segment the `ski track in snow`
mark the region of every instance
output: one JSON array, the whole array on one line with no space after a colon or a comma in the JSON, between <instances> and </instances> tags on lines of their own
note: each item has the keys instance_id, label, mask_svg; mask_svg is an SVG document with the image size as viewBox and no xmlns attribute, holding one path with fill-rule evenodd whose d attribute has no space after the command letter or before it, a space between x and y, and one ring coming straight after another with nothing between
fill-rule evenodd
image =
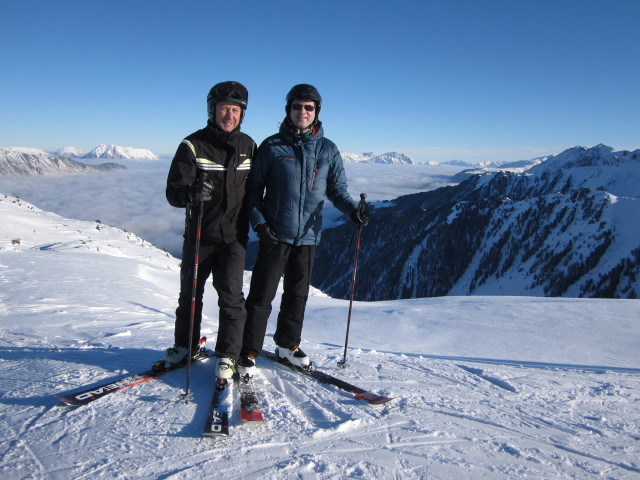
<instances>
[{"instance_id":1,"label":"ski track in snow","mask_svg":"<svg viewBox=\"0 0 640 480\"><path fill-rule=\"evenodd\" d=\"M217 473L225 478L509 478L533 476L548 478L583 478L598 474L615 478L635 478L640 469L633 459L638 456L638 377L633 374L606 372L600 373L555 369L546 370L495 366L490 378L505 378L517 391L509 391L451 362L377 353L354 354L347 372L330 366L338 352L327 354L324 347L308 343L305 348L325 368L361 384L398 397L384 406L369 406L349 394L320 384L264 359L258 361L262 372L258 382L267 425L239 425L237 406L232 407L231 438L199 438L213 388L212 376L215 362L211 360L194 365L192 382L195 401L187 405L177 400L184 384L184 376L177 371L151 382L103 398L88 406L75 409L55 406L52 395L69 386L46 376L47 369L60 368L47 361L27 362L18 375L10 375L12 365L2 369L2 386L17 382L15 389L4 390L2 431L5 445L0 473L18 474L18 478L86 478L90 477L135 478L213 478ZM79 364L79 370L87 370L77 385L87 382L96 366ZM66 373L73 376L75 362L72 357ZM116 369L124 362L116 360L104 367ZM30 396L43 390L51 393Z\"/></svg>"},{"instance_id":2,"label":"ski track in snow","mask_svg":"<svg viewBox=\"0 0 640 480\"><path fill-rule=\"evenodd\" d=\"M638 330L631 330L640 318L640 302L498 297L457 297L391 302L355 303L346 370L339 368L348 302L331 299L314 290L309 302L303 347L318 368L373 392L396 397L385 405L375 407L268 360L259 358L260 376L256 379L266 424L240 425L237 399L232 399L230 438L201 438L213 390L214 358L193 365L191 383L194 400L188 404L178 400L186 382L183 369L76 408L59 406L56 395L147 369L171 342L179 272L176 260L123 231L65 219L35 210L27 213L0 200L0 215L12 224L10 237L21 236L21 245L10 245L0 233L0 479L183 479L206 478L314 479L359 478L436 479L467 478L640 479L640 371ZM217 328L214 290L208 285L203 333L213 347ZM264 347L273 351L272 321ZM523 322L523 329L512 328L515 321Z\"/></svg>"}]
</instances>

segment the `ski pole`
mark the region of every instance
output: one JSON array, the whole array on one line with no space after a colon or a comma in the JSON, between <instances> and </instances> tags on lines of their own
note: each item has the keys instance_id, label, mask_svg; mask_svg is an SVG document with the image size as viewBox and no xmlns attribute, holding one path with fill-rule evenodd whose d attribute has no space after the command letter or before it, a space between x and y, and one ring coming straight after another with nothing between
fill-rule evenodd
<instances>
[{"instance_id":1,"label":"ski pole","mask_svg":"<svg viewBox=\"0 0 640 480\"><path fill-rule=\"evenodd\" d=\"M187 359L186 381L185 392L182 397L187 404L191 398L189 391L192 359L191 351L193 344L193 334L195 317L198 269L202 222L204 210L204 201L199 201L199 208L197 224L195 250L194 268L192 289L190 318L189 335ZM201 179L203 183L207 180L207 176L204 172Z\"/></svg>"},{"instance_id":2,"label":"ski pole","mask_svg":"<svg viewBox=\"0 0 640 480\"><path fill-rule=\"evenodd\" d=\"M358 255L360 247L360 238L363 225L359 224L357 227L355 251L352 275L351 279L350 296L345 342L343 359L337 363L339 367L345 368L347 367L346 360L348 343L353 301L354 297L356 275L358 266ZM366 200L366 193L360 193L361 198L359 206L366 205L365 198Z\"/></svg>"}]
</instances>

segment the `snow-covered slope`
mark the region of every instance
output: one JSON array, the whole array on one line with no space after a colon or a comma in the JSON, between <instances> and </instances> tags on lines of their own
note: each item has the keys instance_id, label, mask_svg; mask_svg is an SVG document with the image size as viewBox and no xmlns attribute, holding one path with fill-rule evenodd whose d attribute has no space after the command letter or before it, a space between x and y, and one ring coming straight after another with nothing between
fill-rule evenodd
<instances>
[{"instance_id":1,"label":"snow-covered slope","mask_svg":"<svg viewBox=\"0 0 640 480\"><path fill-rule=\"evenodd\" d=\"M452 297L379 302L354 302L346 370L335 365L342 357L348 303L312 291L306 314L303 346L318 367L368 389L397 397L383 408L371 407L338 390L328 388L259 358L259 383L266 425L240 425L234 403L230 439L202 439L200 435L213 389L214 361L193 365L191 384L194 400L187 405L178 399L186 381L184 370L106 397L78 410L58 406L54 395L147 368L172 341L179 272L178 261L132 234L98 223L67 219L40 210L14 197L0 196L0 476L14 480L88 478L151 479L266 478L270 479L423 478L559 479L598 478L632 479L640 476L640 300L539 299L532 297ZM204 332L213 346L217 330L216 298L209 283L205 300ZM272 350L273 319L268 328L266 346Z\"/></svg>"},{"instance_id":2,"label":"snow-covered slope","mask_svg":"<svg viewBox=\"0 0 640 480\"><path fill-rule=\"evenodd\" d=\"M158 156L149 150L145 149L130 147L125 147L109 144L102 144L89 151L83 158L117 159L146 160L154 160L159 158Z\"/></svg>"},{"instance_id":3,"label":"snow-covered slope","mask_svg":"<svg viewBox=\"0 0 640 480\"><path fill-rule=\"evenodd\" d=\"M112 163L106 163L98 165L88 165L71 159L66 157L57 156L39 149L20 147L14 147L4 148L0 147L0 176L19 175L42 175L60 173L97 172L124 168L123 166Z\"/></svg>"}]
</instances>

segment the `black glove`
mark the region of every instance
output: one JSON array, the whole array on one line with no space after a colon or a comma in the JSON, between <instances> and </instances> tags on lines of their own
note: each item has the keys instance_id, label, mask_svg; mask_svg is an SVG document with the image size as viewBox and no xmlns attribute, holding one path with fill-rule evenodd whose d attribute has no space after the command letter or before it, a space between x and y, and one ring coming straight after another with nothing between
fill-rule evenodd
<instances>
[{"instance_id":1,"label":"black glove","mask_svg":"<svg viewBox=\"0 0 640 480\"><path fill-rule=\"evenodd\" d=\"M211 193L213 189L213 185L206 177L206 175L201 175L191 186L189 191L191 203L197 203L210 201L212 198Z\"/></svg>"},{"instance_id":2,"label":"black glove","mask_svg":"<svg viewBox=\"0 0 640 480\"><path fill-rule=\"evenodd\" d=\"M266 246L273 247L278 246L279 240L269 225L265 222L258 225L254 228L260 240L260 242L265 244Z\"/></svg>"},{"instance_id":3,"label":"black glove","mask_svg":"<svg viewBox=\"0 0 640 480\"><path fill-rule=\"evenodd\" d=\"M351 216L351 221L359 227L364 227L368 225L369 215L368 205L363 201L352 211Z\"/></svg>"}]
</instances>

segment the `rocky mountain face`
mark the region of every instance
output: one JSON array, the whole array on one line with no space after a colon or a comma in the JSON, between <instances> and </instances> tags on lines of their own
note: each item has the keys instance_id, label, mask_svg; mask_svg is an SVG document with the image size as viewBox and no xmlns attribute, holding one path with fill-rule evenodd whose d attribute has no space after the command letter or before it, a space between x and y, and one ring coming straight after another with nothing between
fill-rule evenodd
<instances>
[{"instance_id":1,"label":"rocky mountain face","mask_svg":"<svg viewBox=\"0 0 640 480\"><path fill-rule=\"evenodd\" d=\"M362 232L355 296L356 300L378 300L453 295L521 295L626 298L640 298L640 151L615 152L609 147L599 145L592 148L577 147L548 158L522 173L493 172L474 175L458 185L406 196L373 205L370 223ZM312 284L334 297L348 299L354 257L353 242L354 226L346 223L338 227L324 231L318 251Z\"/></svg>"},{"instance_id":2,"label":"rocky mountain face","mask_svg":"<svg viewBox=\"0 0 640 480\"><path fill-rule=\"evenodd\" d=\"M126 167L113 163L106 163L98 165L88 165L77 161L70 158L57 156L38 149L24 148L0 148L0 176L17 175L28 175L62 173L95 172L117 169L121 169Z\"/></svg>"}]
</instances>

